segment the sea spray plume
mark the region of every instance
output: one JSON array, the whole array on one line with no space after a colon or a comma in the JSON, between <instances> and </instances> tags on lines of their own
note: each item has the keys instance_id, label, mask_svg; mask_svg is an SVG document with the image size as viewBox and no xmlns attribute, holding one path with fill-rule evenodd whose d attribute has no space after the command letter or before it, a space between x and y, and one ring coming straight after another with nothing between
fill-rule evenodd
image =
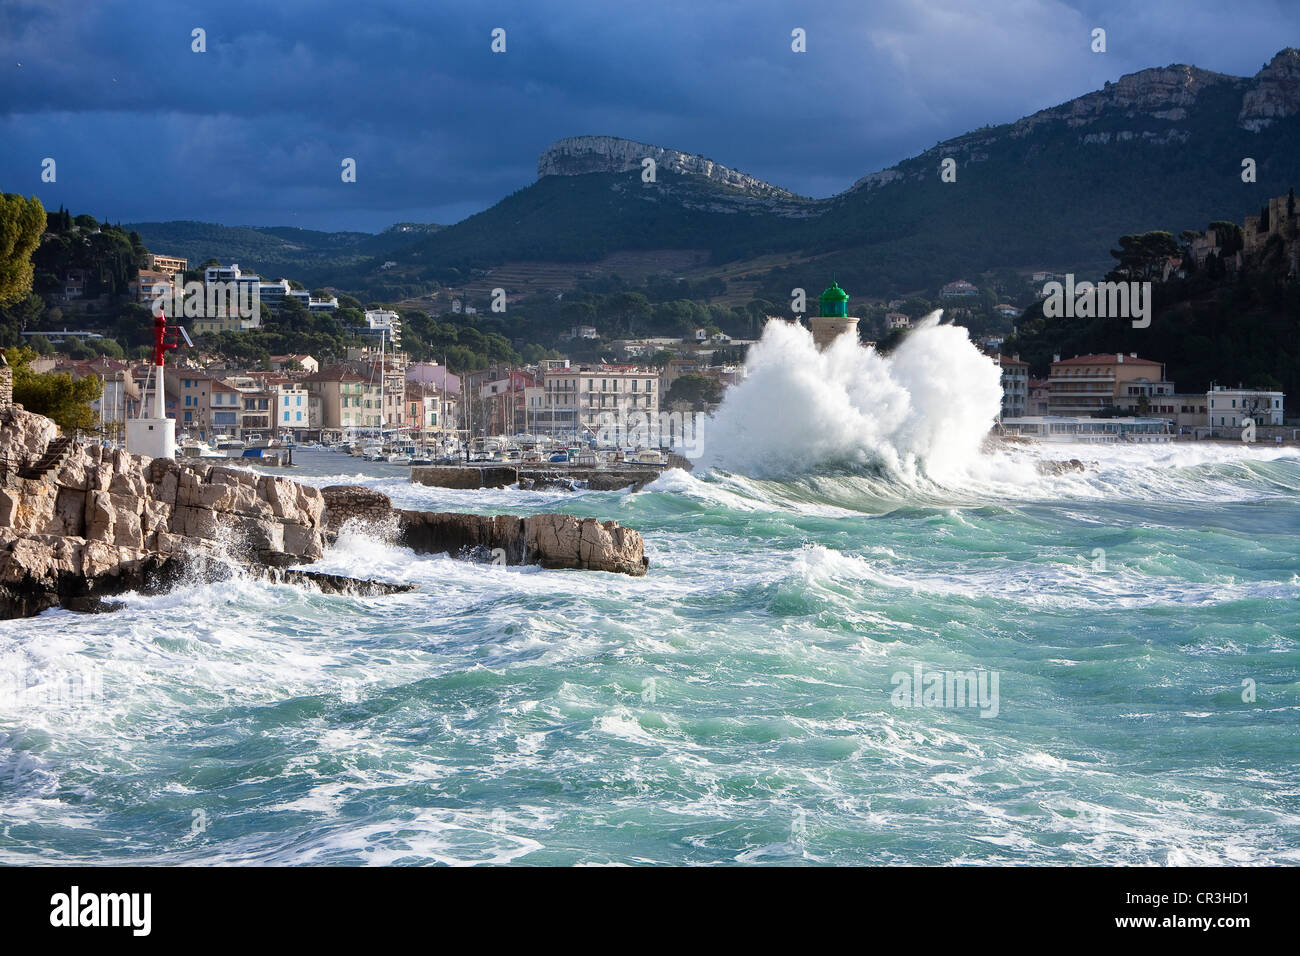
<instances>
[{"instance_id":1,"label":"sea spray plume","mask_svg":"<svg viewBox=\"0 0 1300 956\"><path fill-rule=\"evenodd\" d=\"M773 319L748 354L745 380L728 390L718 411L704 424L702 467L760 476L788 476L839 467L876 468L911 480L922 474L938 480L958 478L978 456L980 445L997 416L1002 396L999 368L973 346L964 327L939 324L940 310L927 315L892 354L884 356L845 335L820 352L806 327Z\"/></svg>"}]
</instances>

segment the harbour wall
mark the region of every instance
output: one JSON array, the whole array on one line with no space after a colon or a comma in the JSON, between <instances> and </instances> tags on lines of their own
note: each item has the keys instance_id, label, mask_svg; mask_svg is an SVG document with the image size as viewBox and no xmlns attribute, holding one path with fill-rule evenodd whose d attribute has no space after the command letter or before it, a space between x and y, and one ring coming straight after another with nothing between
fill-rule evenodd
<instances>
[{"instance_id":1,"label":"harbour wall","mask_svg":"<svg viewBox=\"0 0 1300 956\"><path fill-rule=\"evenodd\" d=\"M589 489L602 491L628 489L638 490L658 477L663 472L659 466L636 466L612 467L576 466L555 467L490 464L484 465L414 466L411 470L411 481L428 486L466 490L482 488L504 487L522 482L540 486L556 485L562 482L585 482Z\"/></svg>"}]
</instances>

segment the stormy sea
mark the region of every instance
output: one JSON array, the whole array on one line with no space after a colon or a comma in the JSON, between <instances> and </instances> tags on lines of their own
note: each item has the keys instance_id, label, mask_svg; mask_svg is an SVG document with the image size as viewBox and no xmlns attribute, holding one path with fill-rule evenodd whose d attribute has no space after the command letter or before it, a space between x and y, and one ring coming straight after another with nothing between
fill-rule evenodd
<instances>
[{"instance_id":1,"label":"stormy sea","mask_svg":"<svg viewBox=\"0 0 1300 956\"><path fill-rule=\"evenodd\" d=\"M557 511L618 521L643 533L651 565L647 577L512 567L412 554L370 527L347 527L318 569L418 585L412 592L363 599L248 578L188 584L162 596L126 595L123 610L95 616L57 610L0 624L0 863L193 864L1300 864L1300 457L1295 449L1214 443L988 446L983 441L1001 398L997 372L958 329L931 319L888 357L844 339L819 354L803 329L774 322L750 354L748 375L701 430L695 471L670 470L639 492L450 491L410 484L406 469L300 448L293 478L317 485L359 483L385 492L401 507L494 514ZM1039 467L1073 458L1083 469Z\"/></svg>"}]
</instances>

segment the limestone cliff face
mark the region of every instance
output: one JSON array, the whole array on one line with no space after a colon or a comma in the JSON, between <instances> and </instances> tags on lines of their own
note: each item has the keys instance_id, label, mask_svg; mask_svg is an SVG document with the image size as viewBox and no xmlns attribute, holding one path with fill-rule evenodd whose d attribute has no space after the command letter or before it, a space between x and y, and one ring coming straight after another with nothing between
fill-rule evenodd
<instances>
[{"instance_id":1,"label":"limestone cliff face","mask_svg":"<svg viewBox=\"0 0 1300 956\"><path fill-rule=\"evenodd\" d=\"M700 156L611 136L579 136L559 140L541 154L538 163L538 177L579 175L591 173L640 171L645 158L654 158L657 170L701 177L711 182L738 190L755 197L794 199L798 197L788 191Z\"/></svg>"},{"instance_id":2,"label":"limestone cliff face","mask_svg":"<svg viewBox=\"0 0 1300 956\"><path fill-rule=\"evenodd\" d=\"M1272 61L1251 78L1232 76L1181 64L1144 70L1124 76L1100 90L1078 98L1060 106L1031 115L1015 124L1012 136L1022 136L1043 122L1064 119L1069 127L1084 127L1103 117L1121 116L1138 121L1146 119L1178 122L1187 118L1189 111L1207 89L1227 87L1242 97L1238 125L1255 133L1276 119L1300 112L1300 51L1288 47L1275 55ZM1116 142L1153 132L1137 128L1127 136L1116 134ZM1094 137L1092 142L1106 142L1110 140Z\"/></svg>"},{"instance_id":3,"label":"limestone cliff face","mask_svg":"<svg viewBox=\"0 0 1300 956\"><path fill-rule=\"evenodd\" d=\"M1289 48L1278 53L1268 65L1255 76L1253 86L1246 91L1238 120L1241 126L1252 131L1258 131L1272 124L1276 119L1294 115L1300 111L1300 50Z\"/></svg>"},{"instance_id":4,"label":"limestone cliff face","mask_svg":"<svg viewBox=\"0 0 1300 956\"><path fill-rule=\"evenodd\" d=\"M1146 116L1156 119L1175 120L1186 118L1186 108L1193 105L1202 91L1218 84L1244 84L1243 79L1184 65L1174 65L1169 67L1148 69L1123 76L1117 81L1107 83L1102 90L1087 94L1062 105L1041 111L1023 119L1014 125L1012 137L1024 136L1042 123L1063 119L1069 127L1086 126L1101 117L1120 115L1133 120Z\"/></svg>"},{"instance_id":5,"label":"limestone cliff face","mask_svg":"<svg viewBox=\"0 0 1300 956\"><path fill-rule=\"evenodd\" d=\"M1192 120L1201 98L1210 90L1225 91L1241 100L1237 126L1256 133L1282 118L1300 114L1300 50L1284 48L1255 77L1238 77L1180 64L1130 73L1094 92L1027 116L1012 124L973 132L942 143L913 159L858 180L849 192L878 189L895 182L918 181L934 175L940 157L953 157L960 167L983 161L1009 141L1029 139L1059 125L1072 132L1077 146L1093 148L1134 141L1157 146L1187 144L1194 134Z\"/></svg>"}]
</instances>

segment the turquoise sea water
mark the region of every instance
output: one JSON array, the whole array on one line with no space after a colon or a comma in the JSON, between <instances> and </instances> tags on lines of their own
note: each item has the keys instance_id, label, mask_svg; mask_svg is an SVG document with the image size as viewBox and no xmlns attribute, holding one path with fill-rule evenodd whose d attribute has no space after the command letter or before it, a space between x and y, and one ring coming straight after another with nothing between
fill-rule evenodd
<instances>
[{"instance_id":1,"label":"turquoise sea water","mask_svg":"<svg viewBox=\"0 0 1300 956\"><path fill-rule=\"evenodd\" d=\"M365 533L346 534L321 568L418 584L413 594L359 599L246 580L192 586L161 597L128 596L125 611L93 617L58 611L0 626L0 821L0 862L191 863L464 863L593 864L1300 863L1300 460L1295 451L1186 445L1021 451L988 459L962 484L904 483L859 470L781 481L672 472L640 494L467 493L411 486L396 467L364 467L335 453L300 452L297 477L320 484L360 480L409 507L494 513L556 510L617 520L643 532L652 564L647 577L496 567L412 554ZM897 689L920 669L997 675L996 716L975 707L901 707ZM1043 455L1089 460L1088 471L1045 478L1033 463Z\"/></svg>"}]
</instances>

